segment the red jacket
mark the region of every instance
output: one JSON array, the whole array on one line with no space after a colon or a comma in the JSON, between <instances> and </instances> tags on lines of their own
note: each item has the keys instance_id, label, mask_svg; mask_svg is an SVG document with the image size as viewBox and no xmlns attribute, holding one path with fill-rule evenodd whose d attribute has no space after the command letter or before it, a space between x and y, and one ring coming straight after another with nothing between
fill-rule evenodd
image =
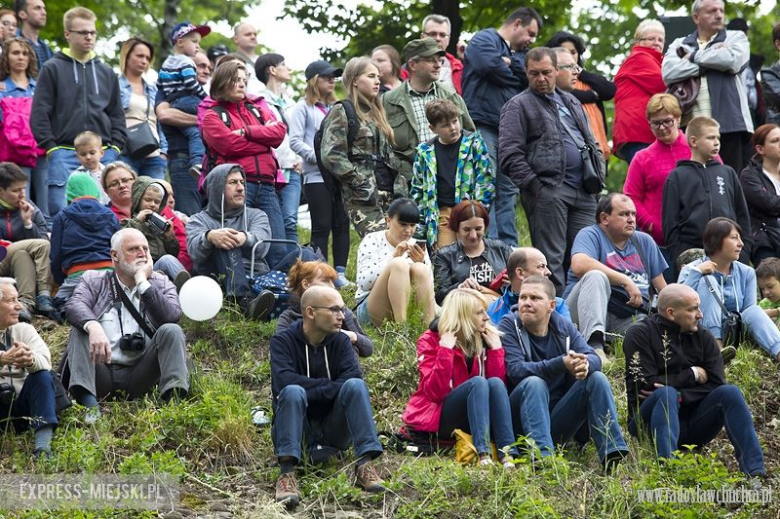
<instances>
[{"instance_id":1,"label":"red jacket","mask_svg":"<svg viewBox=\"0 0 780 519\"><path fill-rule=\"evenodd\" d=\"M649 100L652 95L665 92L666 86L662 78L661 67L663 58L663 54L651 48L636 45L619 69L614 81L617 89L614 99L615 107L615 115L613 127L613 152L617 153L622 145L633 142L640 143L653 143L655 139L646 117L646 107Z\"/></svg>"},{"instance_id":2,"label":"red jacket","mask_svg":"<svg viewBox=\"0 0 780 519\"><path fill-rule=\"evenodd\" d=\"M269 126L260 123L243 102L239 104L222 101L216 103L225 108L232 125L229 127L225 125L216 111L209 109L203 117L202 130L203 140L210 150L217 155L217 164L230 163L238 164L244 168L247 181L274 184L279 166L272 149L279 146L283 141L287 130L285 125L281 123ZM276 121L275 117L261 97L253 103L259 110L263 121ZM241 129L245 129L245 135L241 136L232 132Z\"/></svg>"},{"instance_id":3,"label":"red jacket","mask_svg":"<svg viewBox=\"0 0 780 519\"><path fill-rule=\"evenodd\" d=\"M417 349L418 367L420 374L418 389L412 394L402 417L403 421L414 430L426 432L438 432L443 402L453 389L474 376L483 376L487 378L497 377L504 381L506 373L503 348L496 350L486 350L486 358L479 362L475 359L469 374L464 354L459 348L447 348L440 346L440 335L429 329L419 338Z\"/></svg>"},{"instance_id":4,"label":"red jacket","mask_svg":"<svg viewBox=\"0 0 780 519\"><path fill-rule=\"evenodd\" d=\"M462 61L450 53L446 53L445 56L450 63L452 71L452 80L454 88L459 95L462 95L462 89L461 82L462 84L463 65ZM408 70L404 67L401 71L401 79L407 80L409 76Z\"/></svg>"}]
</instances>

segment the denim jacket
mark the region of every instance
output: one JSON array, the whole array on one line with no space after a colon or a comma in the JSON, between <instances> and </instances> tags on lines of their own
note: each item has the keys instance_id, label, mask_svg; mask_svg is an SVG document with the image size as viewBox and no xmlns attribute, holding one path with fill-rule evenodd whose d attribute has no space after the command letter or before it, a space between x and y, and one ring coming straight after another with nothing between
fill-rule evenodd
<instances>
[{"instance_id":1,"label":"denim jacket","mask_svg":"<svg viewBox=\"0 0 780 519\"><path fill-rule=\"evenodd\" d=\"M128 80L124 75L119 75L119 83L122 106L123 110L127 110L129 106L130 100L132 93L132 86ZM155 110L155 101L157 93L157 88L155 84L150 84L142 79L145 92L149 101L152 110ZM168 142L158 119L157 122L157 131L160 144L160 149L161 153L167 155L168 149Z\"/></svg>"}]
</instances>

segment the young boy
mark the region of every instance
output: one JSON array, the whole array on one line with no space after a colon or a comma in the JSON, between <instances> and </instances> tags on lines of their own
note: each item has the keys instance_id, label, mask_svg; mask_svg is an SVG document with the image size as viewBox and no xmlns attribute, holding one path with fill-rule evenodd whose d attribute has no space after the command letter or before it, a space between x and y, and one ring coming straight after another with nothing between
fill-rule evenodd
<instances>
[{"instance_id":1,"label":"young boy","mask_svg":"<svg viewBox=\"0 0 780 519\"><path fill-rule=\"evenodd\" d=\"M756 269L756 275L759 287L764 298L758 304L772 320L780 327L780 258L768 258L761 262Z\"/></svg>"},{"instance_id":2,"label":"young boy","mask_svg":"<svg viewBox=\"0 0 780 519\"><path fill-rule=\"evenodd\" d=\"M455 242L456 236L448 225L451 208L464 199L476 200L489 207L492 201L495 187L495 179L486 144L478 132L462 131L460 122L461 110L449 99L435 99L426 105L426 117L436 137L418 146L413 167L410 196L420 208L428 246L432 248L440 248Z\"/></svg>"},{"instance_id":3,"label":"young boy","mask_svg":"<svg viewBox=\"0 0 780 519\"><path fill-rule=\"evenodd\" d=\"M687 249L702 247L703 231L708 222L715 217L726 217L736 221L741 227L744 246L739 260L747 264L751 243L751 230L747 205L737 174L731 167L719 163L716 158L720 150L720 139L719 124L713 119L706 117L694 117L686 128L687 141L691 151L691 159L679 161L666 180L663 193L662 221L667 249L674 265L678 256Z\"/></svg>"},{"instance_id":4,"label":"young boy","mask_svg":"<svg viewBox=\"0 0 780 519\"><path fill-rule=\"evenodd\" d=\"M164 186L158 181L142 176L135 181L132 188L132 195L131 218L122 222L122 226L136 229L142 232L147 239L150 253L154 262L154 269L161 271L165 274L180 288L190 277L183 265L177 258L180 246L179 242L174 232L172 222L160 214L167 205L167 193Z\"/></svg>"},{"instance_id":5,"label":"young boy","mask_svg":"<svg viewBox=\"0 0 780 519\"><path fill-rule=\"evenodd\" d=\"M167 57L160 70L157 83L158 88L162 93L162 98L170 103L172 107L189 114L197 115L197 107L207 94L197 79L196 67L193 58L200 49L199 45L201 38L207 36L212 30L207 26L196 26L188 22L183 22L176 25L171 32L171 42L173 46L173 54ZM193 175L199 176L205 151L198 126L194 125L188 127L178 128L188 140L189 162L190 170Z\"/></svg>"},{"instance_id":6,"label":"young boy","mask_svg":"<svg viewBox=\"0 0 780 519\"><path fill-rule=\"evenodd\" d=\"M75 170L71 174L78 172L86 172L93 178L97 186L101 185L102 172L106 168L101 162L104 152L102 148L102 138L97 134L91 131L85 131L78 134L74 141L74 145L78 161L81 165ZM110 201L107 195L99 186L99 196L95 197L103 204L107 204Z\"/></svg>"}]
</instances>

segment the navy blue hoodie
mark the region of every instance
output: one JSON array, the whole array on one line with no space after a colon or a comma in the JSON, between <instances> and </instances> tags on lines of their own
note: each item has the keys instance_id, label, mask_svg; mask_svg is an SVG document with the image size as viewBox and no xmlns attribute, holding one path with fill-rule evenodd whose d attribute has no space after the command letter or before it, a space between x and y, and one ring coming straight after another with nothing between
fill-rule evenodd
<instances>
[{"instance_id":1,"label":"navy blue hoodie","mask_svg":"<svg viewBox=\"0 0 780 519\"><path fill-rule=\"evenodd\" d=\"M282 389L290 385L298 385L306 391L307 399L307 418L321 418L327 415L344 382L352 378L363 378L357 357L352 347L350 339L344 333L334 333L327 336L320 345L314 346L308 344L303 333L303 320L299 320L283 331L273 336L270 343L270 359L271 363L273 404L275 409L278 396Z\"/></svg>"}]
</instances>

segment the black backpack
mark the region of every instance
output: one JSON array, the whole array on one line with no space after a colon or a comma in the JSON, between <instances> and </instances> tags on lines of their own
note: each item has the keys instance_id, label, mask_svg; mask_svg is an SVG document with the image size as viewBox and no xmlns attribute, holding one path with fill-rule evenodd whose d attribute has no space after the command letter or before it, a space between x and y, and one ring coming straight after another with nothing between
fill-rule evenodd
<instances>
[{"instance_id":1,"label":"black backpack","mask_svg":"<svg viewBox=\"0 0 780 519\"><path fill-rule=\"evenodd\" d=\"M204 144L205 152L201 174L201 178L204 178L217 164L217 155L206 145L204 139ZM220 119L227 128L231 127L232 123L226 109L222 106L217 104L208 108L218 114ZM261 125L265 123L257 106L245 99L244 103L245 107L251 112Z\"/></svg>"},{"instance_id":2,"label":"black backpack","mask_svg":"<svg viewBox=\"0 0 780 519\"><path fill-rule=\"evenodd\" d=\"M332 112L332 109L326 116L317 130L315 134L313 143L317 164L325 185L328 190L334 198L340 197L341 189L341 185L338 179L329 169L325 167L322 161L322 145L323 131L326 121ZM342 105L345 111L348 120L347 143L348 156L350 160L360 160L362 156L353 155L352 151L352 147L357 135L360 124L353 104L350 100L346 99L335 103Z\"/></svg>"}]
</instances>

